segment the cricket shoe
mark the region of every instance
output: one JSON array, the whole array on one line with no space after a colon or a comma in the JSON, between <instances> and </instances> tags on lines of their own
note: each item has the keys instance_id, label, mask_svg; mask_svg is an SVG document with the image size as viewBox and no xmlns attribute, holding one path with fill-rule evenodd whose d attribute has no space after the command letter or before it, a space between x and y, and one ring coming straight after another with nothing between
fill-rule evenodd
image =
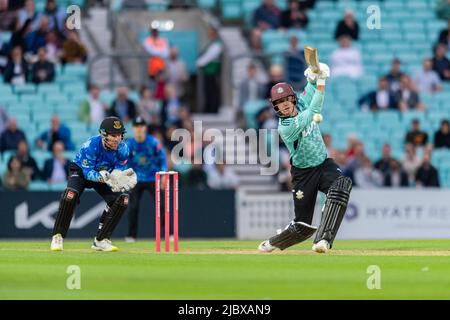
<instances>
[{"instance_id":1,"label":"cricket shoe","mask_svg":"<svg viewBox=\"0 0 450 320\"><path fill-rule=\"evenodd\" d=\"M325 253L330 249L330 245L329 245L328 241L323 239L316 243L312 245L312 250L318 253Z\"/></svg>"},{"instance_id":2,"label":"cricket shoe","mask_svg":"<svg viewBox=\"0 0 450 320\"><path fill-rule=\"evenodd\" d=\"M269 253L275 250L277 248L270 244L269 240L265 240L259 245L258 249L260 252Z\"/></svg>"},{"instance_id":3,"label":"cricket shoe","mask_svg":"<svg viewBox=\"0 0 450 320\"><path fill-rule=\"evenodd\" d=\"M126 243L134 243L136 242L136 238L132 237L125 237L125 239L124 239Z\"/></svg>"},{"instance_id":4,"label":"cricket shoe","mask_svg":"<svg viewBox=\"0 0 450 320\"><path fill-rule=\"evenodd\" d=\"M93 246L92 244L91 248L97 251L103 251L107 252L118 251L119 249L117 247L113 246L111 241L108 239L104 239L100 241L95 238L94 237Z\"/></svg>"},{"instance_id":5,"label":"cricket shoe","mask_svg":"<svg viewBox=\"0 0 450 320\"><path fill-rule=\"evenodd\" d=\"M56 234L52 237L51 246L51 251L62 251L63 249L63 238L60 233Z\"/></svg>"}]
</instances>

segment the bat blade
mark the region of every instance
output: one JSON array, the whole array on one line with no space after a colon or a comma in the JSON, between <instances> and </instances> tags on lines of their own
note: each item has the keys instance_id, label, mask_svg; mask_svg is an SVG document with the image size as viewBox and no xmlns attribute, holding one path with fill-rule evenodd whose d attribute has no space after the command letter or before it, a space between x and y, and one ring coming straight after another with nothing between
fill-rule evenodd
<instances>
[{"instance_id":1,"label":"bat blade","mask_svg":"<svg viewBox=\"0 0 450 320\"><path fill-rule=\"evenodd\" d=\"M317 48L316 48L309 46L305 46L304 49L304 54L306 63L311 67L312 71L316 73L320 71L319 59L318 58Z\"/></svg>"}]
</instances>

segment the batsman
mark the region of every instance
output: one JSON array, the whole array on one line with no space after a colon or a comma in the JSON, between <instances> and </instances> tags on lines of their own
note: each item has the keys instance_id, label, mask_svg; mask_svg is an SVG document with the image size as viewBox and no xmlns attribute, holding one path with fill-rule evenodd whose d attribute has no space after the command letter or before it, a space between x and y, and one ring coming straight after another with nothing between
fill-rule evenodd
<instances>
[{"instance_id":1,"label":"batsman","mask_svg":"<svg viewBox=\"0 0 450 320\"><path fill-rule=\"evenodd\" d=\"M306 240L316 233L312 250L319 253L326 253L332 246L346 210L352 187L351 179L343 176L340 169L333 159L327 157L327 151L318 124L322 119L320 114L323 104L326 79L331 75L328 65L318 62L316 50L306 46L305 51L305 57L309 67L303 72L308 82L302 95L298 98L292 87L286 83L278 83L272 87L270 101L275 111L279 117L278 132L288 149L291 157L291 170L295 218L280 232L259 245L259 252L271 252L276 249L283 250ZM314 211L318 190L327 195L327 199L323 208L321 222L319 228L312 225Z\"/></svg>"},{"instance_id":2,"label":"batsman","mask_svg":"<svg viewBox=\"0 0 450 320\"><path fill-rule=\"evenodd\" d=\"M99 135L92 137L83 144L69 168L69 177L67 186L61 196L58 212L54 226L51 247L51 251L63 251L63 240L66 236L76 207L79 203L82 194L86 188L92 188L106 201L106 207L101 216L98 231L91 248L97 251L118 251L117 247L113 246L110 238L128 205L129 197L128 192L136 186L137 178L133 169L127 167L129 152L128 146L123 141L124 135L126 131L121 120L116 117L108 117L103 120L100 126Z\"/></svg>"}]
</instances>

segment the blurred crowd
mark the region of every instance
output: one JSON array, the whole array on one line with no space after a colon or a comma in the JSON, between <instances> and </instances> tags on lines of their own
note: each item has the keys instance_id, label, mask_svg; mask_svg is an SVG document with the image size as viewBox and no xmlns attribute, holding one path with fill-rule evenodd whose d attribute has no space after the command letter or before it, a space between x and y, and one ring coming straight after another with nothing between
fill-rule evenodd
<instances>
[{"instance_id":1,"label":"blurred crowd","mask_svg":"<svg viewBox=\"0 0 450 320\"><path fill-rule=\"evenodd\" d=\"M34 0L16 1L2 0L0 4L0 30L12 32L9 40L0 38L0 75L4 77L4 82L18 85L26 83L36 83L53 82L55 78L55 64L78 63L86 62L88 53L85 45L81 40L76 30L69 29L66 23L66 13L64 8L59 8L56 0L47 0L44 11L39 14L36 10Z\"/></svg>"},{"instance_id":2,"label":"blurred crowd","mask_svg":"<svg viewBox=\"0 0 450 320\"><path fill-rule=\"evenodd\" d=\"M416 119L412 121L410 130L405 137L405 153L403 159L396 159L391 156L391 147L386 143L381 150L382 158L373 164L364 152L364 144L355 137L351 136L346 150L337 150L333 148L330 134L323 134L329 153L340 165L345 175L349 176L357 186L364 188L388 186L407 187L417 186L430 187L439 186L439 176L437 170L430 162L432 150L442 148L450 148L450 136L449 123L448 119L442 119L440 127L431 138L420 127L420 121ZM423 59L423 64L411 75L403 71L400 59L394 57L389 72L378 80L378 87L360 97L358 103L363 111L396 110L402 112L413 110L425 111L427 107L420 99L420 94L433 94L443 90L443 83L450 80L450 61L447 57L450 50L450 16L445 13L450 11L450 5L445 1L437 6L436 11L439 17L448 21L448 27L438 32L431 56ZM253 61L248 65L246 77L241 81L238 89L239 95L239 112L242 116L250 102L268 99L271 87L278 82L286 81L292 84L296 90L302 90L305 85L303 71L307 66L304 60L303 46L298 36L291 36L284 65L271 64L267 69L269 80L264 82L264 77L258 74L257 61ZM253 50L262 51L262 33L268 30L300 30L305 28L309 22L308 9L313 8L316 1L289 1L288 9L284 11L280 10L273 0L264 0L253 14L253 27L249 36L249 42ZM338 46L330 55L330 66L333 77L342 77L358 80L365 74L361 50L352 44L359 40L359 26L351 10L346 10L342 18L335 27L334 36ZM267 105L256 114L257 129L270 128L277 128L277 119L271 107ZM290 190L290 165L287 150L282 146L280 160L282 169L277 177L283 189Z\"/></svg>"},{"instance_id":3,"label":"blurred crowd","mask_svg":"<svg viewBox=\"0 0 450 320\"><path fill-rule=\"evenodd\" d=\"M382 146L380 158L373 163L365 153L363 142L353 135L349 136L346 149L340 150L333 147L331 135L324 133L323 137L329 156L333 158L341 168L344 175L352 179L354 185L360 188L397 187L440 187L439 175L437 169L432 165L431 160L433 150L444 148L450 149L450 124L448 120L443 120L440 127L435 133L433 139L429 139L428 134L421 130L419 121L415 118L411 124L411 128L406 135L404 141L404 153L402 158L398 159L393 156L390 144L386 143ZM281 170L277 178L283 190L291 190L290 179L290 162L288 151L282 147L281 152Z\"/></svg>"}]
</instances>

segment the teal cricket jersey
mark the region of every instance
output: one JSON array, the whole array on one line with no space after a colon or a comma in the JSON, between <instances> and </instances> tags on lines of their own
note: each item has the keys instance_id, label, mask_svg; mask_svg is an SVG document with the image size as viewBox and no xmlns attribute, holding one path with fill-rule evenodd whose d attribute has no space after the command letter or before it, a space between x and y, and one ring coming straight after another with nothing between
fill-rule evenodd
<instances>
[{"instance_id":1,"label":"teal cricket jersey","mask_svg":"<svg viewBox=\"0 0 450 320\"><path fill-rule=\"evenodd\" d=\"M278 131L281 137L289 151L292 165L299 168L305 168L319 166L327 157L327 151L318 125L313 120L314 113L320 113L323 105L324 95L321 91L317 90L313 84L308 83L303 93L298 100L298 105L299 113L294 117L279 119Z\"/></svg>"}]
</instances>

